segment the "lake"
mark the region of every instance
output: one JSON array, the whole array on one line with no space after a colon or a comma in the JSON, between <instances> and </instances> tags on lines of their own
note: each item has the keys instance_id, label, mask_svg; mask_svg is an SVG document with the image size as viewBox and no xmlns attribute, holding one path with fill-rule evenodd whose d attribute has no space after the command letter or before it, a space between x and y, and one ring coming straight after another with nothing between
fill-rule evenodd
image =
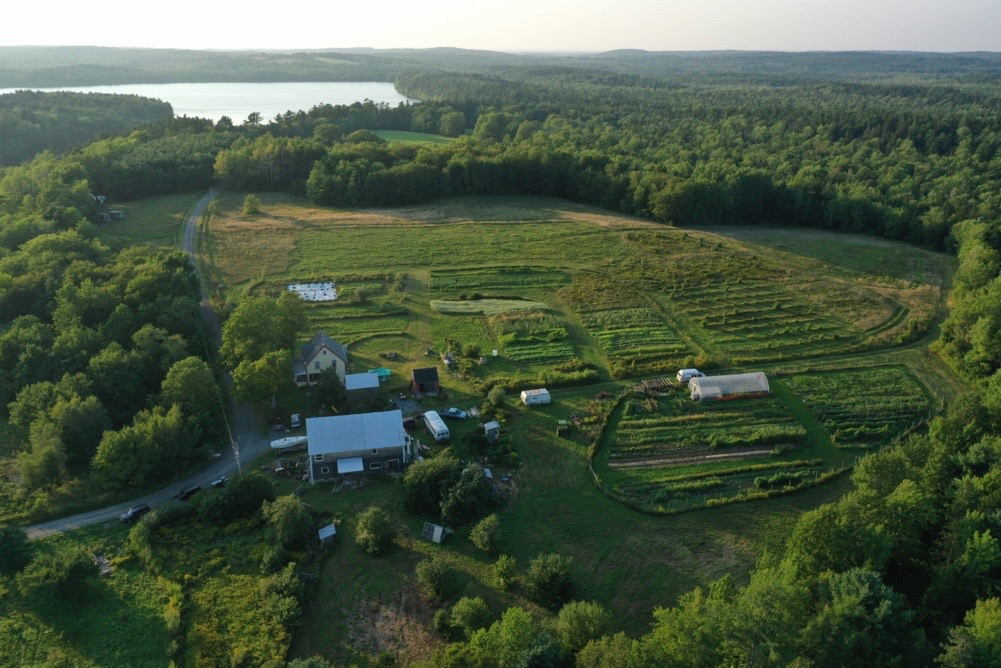
<instances>
[{"instance_id":1,"label":"lake","mask_svg":"<svg viewBox=\"0 0 1001 668\"><path fill-rule=\"evenodd\" d=\"M243 122L251 112L260 112L264 123L287 111L307 110L319 104L345 105L368 99L378 103L387 103L394 106L402 102L417 102L397 92L392 83L380 82L282 82L278 83L188 83L111 85L82 87L40 88L35 90L131 94L162 100L171 104L176 116L197 116L217 121L225 115L238 124ZM0 94L10 93L17 89L0 89Z\"/></svg>"}]
</instances>

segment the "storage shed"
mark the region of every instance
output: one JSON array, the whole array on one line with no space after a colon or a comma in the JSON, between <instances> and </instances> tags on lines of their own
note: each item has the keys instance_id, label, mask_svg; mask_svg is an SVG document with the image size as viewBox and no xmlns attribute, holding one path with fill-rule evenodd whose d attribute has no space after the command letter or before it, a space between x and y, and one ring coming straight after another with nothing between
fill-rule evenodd
<instances>
[{"instance_id":1,"label":"storage shed","mask_svg":"<svg viewBox=\"0 0 1001 668\"><path fill-rule=\"evenodd\" d=\"M486 437L489 442L496 442L499 438L500 423L497 421L490 421L483 425Z\"/></svg>"},{"instance_id":2,"label":"storage shed","mask_svg":"<svg viewBox=\"0 0 1001 668\"><path fill-rule=\"evenodd\" d=\"M528 406L551 403L551 396L547 389L543 388L539 389L535 389L525 390L521 392L520 397L524 405Z\"/></svg>"},{"instance_id":3,"label":"storage shed","mask_svg":"<svg viewBox=\"0 0 1001 668\"><path fill-rule=\"evenodd\" d=\"M769 382L763 372L717 376L696 377L688 381L692 399L698 401L709 401L764 397L770 394Z\"/></svg>"},{"instance_id":4,"label":"storage shed","mask_svg":"<svg viewBox=\"0 0 1001 668\"><path fill-rule=\"evenodd\" d=\"M412 376L411 389L414 394L419 395L437 395L440 391L440 384L438 370L435 366L428 368L421 368L412 370Z\"/></svg>"},{"instance_id":5,"label":"storage shed","mask_svg":"<svg viewBox=\"0 0 1001 668\"><path fill-rule=\"evenodd\" d=\"M332 523L318 530L318 537L321 544L326 545L331 544L336 536L336 525Z\"/></svg>"}]
</instances>

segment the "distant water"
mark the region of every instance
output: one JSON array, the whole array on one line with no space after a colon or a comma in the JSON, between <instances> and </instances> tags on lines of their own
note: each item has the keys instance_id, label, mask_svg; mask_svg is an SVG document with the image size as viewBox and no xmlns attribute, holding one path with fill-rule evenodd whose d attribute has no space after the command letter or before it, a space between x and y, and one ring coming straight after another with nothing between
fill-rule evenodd
<instances>
[{"instance_id":1,"label":"distant water","mask_svg":"<svg viewBox=\"0 0 1001 668\"><path fill-rule=\"evenodd\" d=\"M307 110L320 104L343 105L368 99L378 103L387 103L395 106L401 102L417 102L397 92L392 83L378 82L284 82L280 83L191 83L114 85L79 87L41 88L36 90L131 94L162 100L171 104L176 116L186 115L207 118L217 121L223 116L227 116L237 124L244 122L249 114L256 111L262 115L262 121L266 122L287 111ZM0 89L0 94L10 93L17 89Z\"/></svg>"}]
</instances>

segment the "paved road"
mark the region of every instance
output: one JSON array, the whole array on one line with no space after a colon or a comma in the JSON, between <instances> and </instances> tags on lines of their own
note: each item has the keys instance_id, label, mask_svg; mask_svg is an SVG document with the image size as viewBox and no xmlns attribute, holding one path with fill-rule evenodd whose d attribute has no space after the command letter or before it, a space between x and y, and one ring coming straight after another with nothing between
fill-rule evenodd
<instances>
[{"instance_id":1,"label":"paved road","mask_svg":"<svg viewBox=\"0 0 1001 668\"><path fill-rule=\"evenodd\" d=\"M232 475L270 449L270 437L259 430L257 419L251 405L234 403L232 410L232 421L229 425L232 436L232 448L224 452L201 471L183 480L178 481L158 491L115 505L84 513L27 527L29 539L38 539L66 531L116 519L130 507L144 502L152 507L170 500L174 494L187 487L198 485L204 488L212 481L223 475ZM196 245L198 221L211 199L211 192L200 200L188 218L183 237L182 248L191 258L196 270L198 266L194 253ZM209 300L203 284L201 298L202 313L216 341L220 340L220 325L218 317Z\"/></svg>"}]
</instances>

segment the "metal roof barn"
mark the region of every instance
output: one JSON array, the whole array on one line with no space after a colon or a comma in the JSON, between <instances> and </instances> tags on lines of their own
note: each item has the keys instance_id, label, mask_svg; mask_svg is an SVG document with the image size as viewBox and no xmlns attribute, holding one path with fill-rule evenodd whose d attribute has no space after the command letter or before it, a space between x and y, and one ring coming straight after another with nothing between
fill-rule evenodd
<instances>
[{"instance_id":1,"label":"metal roof barn","mask_svg":"<svg viewBox=\"0 0 1001 668\"><path fill-rule=\"evenodd\" d=\"M695 377L688 382L692 400L703 401L724 400L767 396L770 392L768 380L763 372L717 376Z\"/></svg>"},{"instance_id":2,"label":"metal roof barn","mask_svg":"<svg viewBox=\"0 0 1001 668\"><path fill-rule=\"evenodd\" d=\"M407 442L408 438L403 425L402 413L399 409L383 412L338 416L311 418L306 419L306 427L309 440L309 452L311 457L317 454L334 454L365 450L376 450L384 448L399 447Z\"/></svg>"}]
</instances>

